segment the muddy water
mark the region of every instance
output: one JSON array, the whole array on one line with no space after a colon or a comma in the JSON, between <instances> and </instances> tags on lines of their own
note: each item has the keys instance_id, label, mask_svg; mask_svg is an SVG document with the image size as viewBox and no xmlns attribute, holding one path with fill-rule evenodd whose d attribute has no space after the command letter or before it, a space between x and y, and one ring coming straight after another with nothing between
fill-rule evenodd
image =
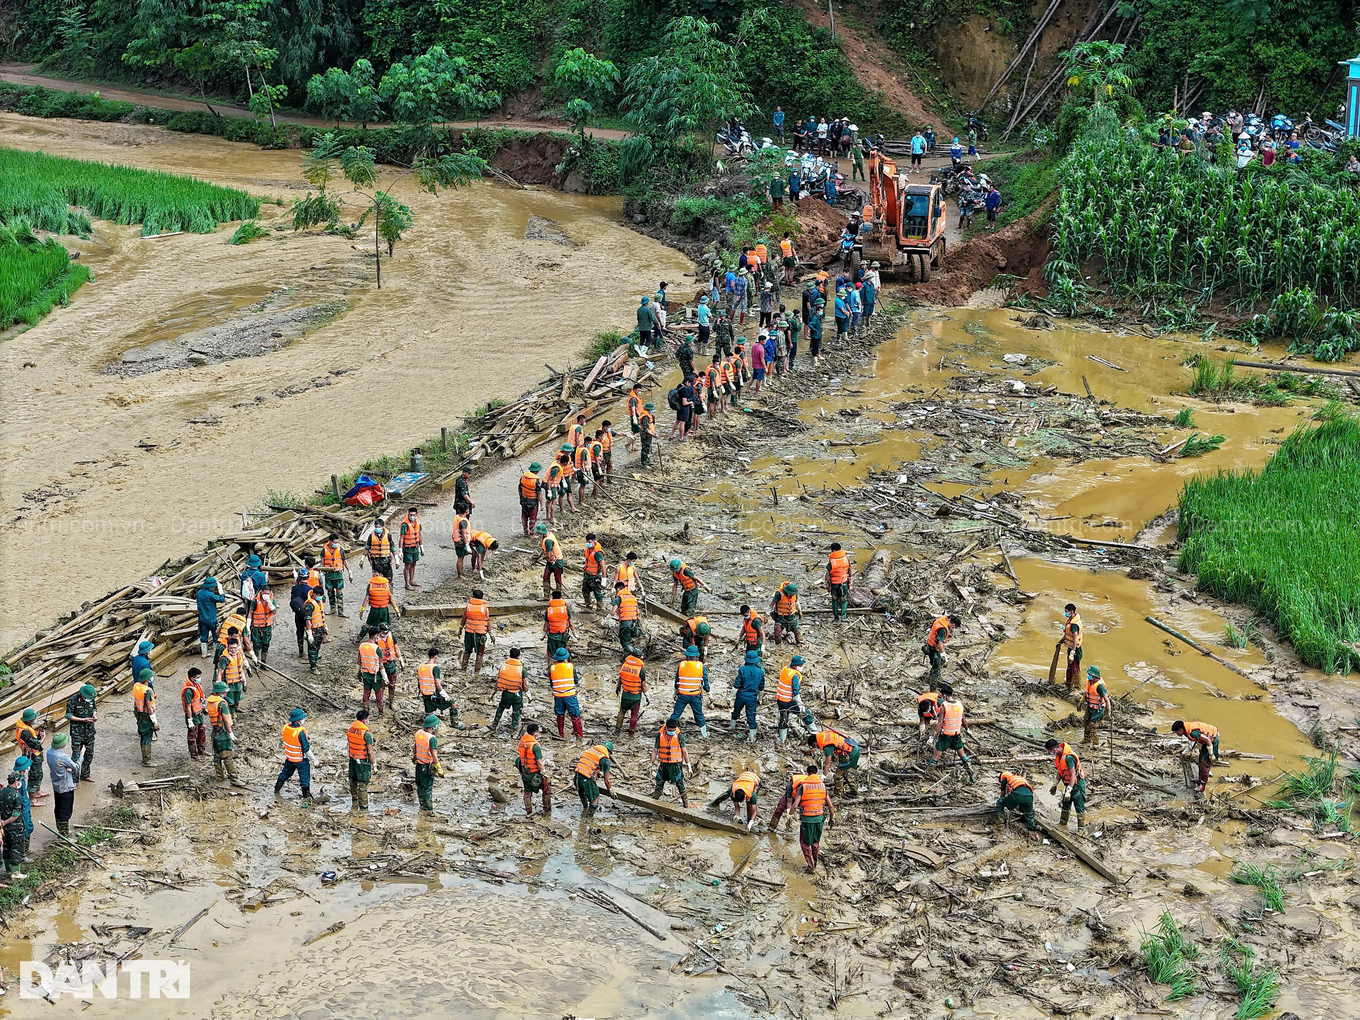
<instances>
[{"instance_id":1,"label":"muddy water","mask_svg":"<svg viewBox=\"0 0 1360 1020\"><path fill-rule=\"evenodd\" d=\"M435 198L406 184L395 191L412 209L416 226L383 268L383 290L372 287L372 265L343 238L282 232L246 246L229 246L230 225L213 234L141 239L139 228L98 223L92 240L67 239L97 275L71 303L28 331L0 342L0 371L5 381L0 427L5 519L0 552L10 582L0 594L0 648L11 646L70 607L152 570L168 556L192 552L207 538L241 527L236 511L257 507L268 489L306 493L369 457L408 448L492 396L512 397L545 374L544 361L565 368L585 340L605 328L630 328L638 298L663 278L679 283L689 264L681 255L620 225L617 201L480 184ZM143 126L109 125L0 115L0 145L182 173L287 201L305 194L296 152L275 152ZM340 304L349 309L267 355L122 379L103 372L127 352L212 327L250 327L251 306L284 289L291 308ZM555 223L572 245L525 238L531 216ZM265 204L260 219L266 227L283 224L287 207ZM344 218L353 222L361 210L347 206Z\"/></svg>"}]
</instances>

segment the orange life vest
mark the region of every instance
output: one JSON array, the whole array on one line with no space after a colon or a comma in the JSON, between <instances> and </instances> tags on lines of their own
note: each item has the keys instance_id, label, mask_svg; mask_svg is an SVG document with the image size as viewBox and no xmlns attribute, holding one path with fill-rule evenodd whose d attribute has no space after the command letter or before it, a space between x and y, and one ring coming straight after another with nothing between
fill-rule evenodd
<instances>
[{"instance_id":1,"label":"orange life vest","mask_svg":"<svg viewBox=\"0 0 1360 1020\"><path fill-rule=\"evenodd\" d=\"M570 625L570 619L566 599L550 599L546 611L546 620L549 634L562 634L567 632Z\"/></svg>"},{"instance_id":2,"label":"orange life vest","mask_svg":"<svg viewBox=\"0 0 1360 1020\"><path fill-rule=\"evenodd\" d=\"M236 628L240 633L244 642L247 626L246 618L238 613L233 613L219 625L217 636L217 643L225 646L229 632L232 628Z\"/></svg>"},{"instance_id":3,"label":"orange life vest","mask_svg":"<svg viewBox=\"0 0 1360 1020\"><path fill-rule=\"evenodd\" d=\"M622 622L629 622L636 621L639 616L638 599L626 588L617 592L616 596L619 600L618 619Z\"/></svg>"},{"instance_id":4,"label":"orange life vest","mask_svg":"<svg viewBox=\"0 0 1360 1020\"><path fill-rule=\"evenodd\" d=\"M371 608L386 608L392 604L392 597L391 582L383 575L374 575L370 580L367 590L368 603Z\"/></svg>"},{"instance_id":5,"label":"orange life vest","mask_svg":"<svg viewBox=\"0 0 1360 1020\"><path fill-rule=\"evenodd\" d=\"M633 655L629 655L620 666L619 677L622 690L626 693L635 695L642 692L642 682L641 675L644 669L644 664L641 659Z\"/></svg>"},{"instance_id":6,"label":"orange life vest","mask_svg":"<svg viewBox=\"0 0 1360 1020\"><path fill-rule=\"evenodd\" d=\"M391 541L389 535L385 530L380 537L377 533L370 534L367 543L367 550L370 558L383 559L391 556Z\"/></svg>"},{"instance_id":7,"label":"orange life vest","mask_svg":"<svg viewBox=\"0 0 1360 1020\"><path fill-rule=\"evenodd\" d=\"M768 249L764 242L759 242L754 249L759 258L762 263L768 261Z\"/></svg>"},{"instance_id":8,"label":"orange life vest","mask_svg":"<svg viewBox=\"0 0 1360 1020\"><path fill-rule=\"evenodd\" d=\"M323 548L322 569L328 572L338 572L343 571L345 564L344 554L338 542L333 544L328 542Z\"/></svg>"},{"instance_id":9,"label":"orange life vest","mask_svg":"<svg viewBox=\"0 0 1360 1020\"><path fill-rule=\"evenodd\" d=\"M611 429L605 429L602 433L599 441L601 445L603 453L608 454L612 452L612 442L613 438Z\"/></svg>"},{"instance_id":10,"label":"orange life vest","mask_svg":"<svg viewBox=\"0 0 1360 1020\"><path fill-rule=\"evenodd\" d=\"M234 655L228 651L224 654L228 661L223 670L225 682L229 684L239 683L243 681L245 657L243 652L238 649Z\"/></svg>"},{"instance_id":11,"label":"orange life vest","mask_svg":"<svg viewBox=\"0 0 1360 1020\"><path fill-rule=\"evenodd\" d=\"M434 764L436 760L435 749L431 748L430 743L434 735L426 730L422 729L416 732L414 736L414 754L416 762L422 764Z\"/></svg>"},{"instance_id":12,"label":"orange life vest","mask_svg":"<svg viewBox=\"0 0 1360 1020\"><path fill-rule=\"evenodd\" d=\"M1077 753L1064 741L1055 752L1054 765L1058 775L1064 785L1073 785L1077 779L1084 777L1084 771ZM1076 761L1075 771L1067 767L1066 760L1069 755Z\"/></svg>"},{"instance_id":13,"label":"orange life vest","mask_svg":"<svg viewBox=\"0 0 1360 1020\"><path fill-rule=\"evenodd\" d=\"M229 706L224 696L217 694L211 694L206 700L205 707L210 724L215 728L223 728L224 724L223 713L223 706Z\"/></svg>"},{"instance_id":14,"label":"orange life vest","mask_svg":"<svg viewBox=\"0 0 1360 1020\"><path fill-rule=\"evenodd\" d=\"M938 713L940 693L933 691L927 691L918 696L917 700L918 706L924 704L929 705L923 713L917 712L921 718L932 719L936 717Z\"/></svg>"},{"instance_id":15,"label":"orange life vest","mask_svg":"<svg viewBox=\"0 0 1360 1020\"><path fill-rule=\"evenodd\" d=\"M568 661L554 662L550 668L550 676L551 686L554 697L566 698L576 696L576 690L574 665Z\"/></svg>"},{"instance_id":16,"label":"orange life vest","mask_svg":"<svg viewBox=\"0 0 1360 1020\"><path fill-rule=\"evenodd\" d=\"M372 675L378 673L381 662L381 650L375 642L369 640L361 643L358 648L358 663L360 672Z\"/></svg>"},{"instance_id":17,"label":"orange life vest","mask_svg":"<svg viewBox=\"0 0 1360 1020\"><path fill-rule=\"evenodd\" d=\"M816 734L817 748L824 751L828 746L832 748L838 757L848 758L853 750L853 745L848 742L844 736L833 729L828 728L820 731Z\"/></svg>"},{"instance_id":18,"label":"orange life vest","mask_svg":"<svg viewBox=\"0 0 1360 1020\"><path fill-rule=\"evenodd\" d=\"M309 587L315 589L323 586L323 580L319 569L314 567L309 569L307 575Z\"/></svg>"},{"instance_id":19,"label":"orange life vest","mask_svg":"<svg viewBox=\"0 0 1360 1020\"><path fill-rule=\"evenodd\" d=\"M941 634L946 641L950 636L950 622L947 616L936 619L933 623L927 641L927 645L938 650L940 648Z\"/></svg>"},{"instance_id":20,"label":"orange life vest","mask_svg":"<svg viewBox=\"0 0 1360 1020\"><path fill-rule=\"evenodd\" d=\"M627 403L630 420L635 420L640 417L641 403L640 397L635 388L629 392Z\"/></svg>"},{"instance_id":21,"label":"orange life vest","mask_svg":"<svg viewBox=\"0 0 1360 1020\"><path fill-rule=\"evenodd\" d=\"M489 630L489 611L487 602L483 599L471 598L466 606L463 619L465 632L473 634L487 634Z\"/></svg>"},{"instance_id":22,"label":"orange life vest","mask_svg":"<svg viewBox=\"0 0 1360 1020\"><path fill-rule=\"evenodd\" d=\"M422 695L435 695L436 689L435 664L427 662L418 666L416 672L418 684L418 692Z\"/></svg>"},{"instance_id":23,"label":"orange life vest","mask_svg":"<svg viewBox=\"0 0 1360 1020\"><path fill-rule=\"evenodd\" d=\"M538 492L539 478L532 472L527 472L521 477L519 485L521 499L528 501L535 501L538 497Z\"/></svg>"},{"instance_id":24,"label":"orange life vest","mask_svg":"<svg viewBox=\"0 0 1360 1020\"><path fill-rule=\"evenodd\" d=\"M1020 788L1033 789L1030 783L1021 776L1007 772L1001 772L1000 777L1005 793L1009 794Z\"/></svg>"},{"instance_id":25,"label":"orange life vest","mask_svg":"<svg viewBox=\"0 0 1360 1020\"><path fill-rule=\"evenodd\" d=\"M382 653L382 661L385 663L394 662L398 656L397 644L394 636L390 631L384 634L379 634L374 640L378 647Z\"/></svg>"},{"instance_id":26,"label":"orange life vest","mask_svg":"<svg viewBox=\"0 0 1360 1020\"><path fill-rule=\"evenodd\" d=\"M797 795L801 816L805 818L816 818L824 814L827 795L826 786L819 774L810 774L797 788Z\"/></svg>"},{"instance_id":27,"label":"orange life vest","mask_svg":"<svg viewBox=\"0 0 1360 1020\"><path fill-rule=\"evenodd\" d=\"M1077 649L1082 647L1083 634L1081 628L1081 620L1079 614L1075 614L1064 624L1063 643L1070 649Z\"/></svg>"},{"instance_id":28,"label":"orange life vest","mask_svg":"<svg viewBox=\"0 0 1360 1020\"><path fill-rule=\"evenodd\" d=\"M584 551L584 573L589 576L599 576L603 570L603 549L598 541L586 547Z\"/></svg>"},{"instance_id":29,"label":"orange life vest","mask_svg":"<svg viewBox=\"0 0 1360 1020\"><path fill-rule=\"evenodd\" d=\"M680 695L684 696L703 695L704 664L697 660L687 659L679 663L677 671L677 690Z\"/></svg>"},{"instance_id":30,"label":"orange life vest","mask_svg":"<svg viewBox=\"0 0 1360 1020\"><path fill-rule=\"evenodd\" d=\"M580 445L575 449L574 456L574 469L579 472L584 472L588 470L590 466L590 451L588 445Z\"/></svg>"},{"instance_id":31,"label":"orange life vest","mask_svg":"<svg viewBox=\"0 0 1360 1020\"><path fill-rule=\"evenodd\" d=\"M699 625L708 623L707 618L702 616L697 616L687 620L685 625L688 629L694 640L697 643L699 639L698 629Z\"/></svg>"},{"instance_id":32,"label":"orange life vest","mask_svg":"<svg viewBox=\"0 0 1360 1020\"><path fill-rule=\"evenodd\" d=\"M491 546L496 540L491 534L483 531L478 531L471 535L470 542L480 545L484 552L490 550Z\"/></svg>"},{"instance_id":33,"label":"orange life vest","mask_svg":"<svg viewBox=\"0 0 1360 1020\"><path fill-rule=\"evenodd\" d=\"M23 740L24 735L30 735L36 742L37 738L37 730L26 722L18 721L15 727L15 742L21 753L26 745ZM201 711L201 699L197 710Z\"/></svg>"},{"instance_id":34,"label":"orange life vest","mask_svg":"<svg viewBox=\"0 0 1360 1020\"><path fill-rule=\"evenodd\" d=\"M499 669L497 679L497 691L519 692L523 687L523 665L520 659L509 658Z\"/></svg>"},{"instance_id":35,"label":"orange life vest","mask_svg":"<svg viewBox=\"0 0 1360 1020\"><path fill-rule=\"evenodd\" d=\"M784 586L781 586L776 595L775 614L782 616L793 616L797 611L797 596L788 594L785 590Z\"/></svg>"},{"instance_id":36,"label":"orange life vest","mask_svg":"<svg viewBox=\"0 0 1360 1020\"><path fill-rule=\"evenodd\" d=\"M1184 723L1185 731L1185 735L1187 739L1194 739L1191 735L1193 731L1198 730L1211 741L1218 738L1219 732L1216 727L1200 721L1188 721Z\"/></svg>"},{"instance_id":37,"label":"orange life vest","mask_svg":"<svg viewBox=\"0 0 1360 1020\"><path fill-rule=\"evenodd\" d=\"M683 752L680 735L678 730L673 734L668 733L664 724L659 733L658 757L661 763L673 764L682 762Z\"/></svg>"},{"instance_id":38,"label":"orange life vest","mask_svg":"<svg viewBox=\"0 0 1360 1020\"><path fill-rule=\"evenodd\" d=\"M555 534L550 531L543 538L540 544L543 552L547 561L550 565L561 561L564 557L560 543ZM552 545L550 549L548 544L551 540Z\"/></svg>"},{"instance_id":39,"label":"orange life vest","mask_svg":"<svg viewBox=\"0 0 1360 1020\"><path fill-rule=\"evenodd\" d=\"M575 769L575 773L592 780L600 771L600 762L609 758L609 751L602 745L595 745L583 752Z\"/></svg>"},{"instance_id":40,"label":"orange life vest","mask_svg":"<svg viewBox=\"0 0 1360 1020\"><path fill-rule=\"evenodd\" d=\"M355 719L348 728L346 732L349 757L354 760L365 761L369 758L368 744L365 739L369 732L369 728L365 722Z\"/></svg>"},{"instance_id":41,"label":"orange life vest","mask_svg":"<svg viewBox=\"0 0 1360 1020\"><path fill-rule=\"evenodd\" d=\"M149 711L147 700L149 694L154 698L152 689L149 685L139 681L135 683L132 689L134 704L134 711L144 713Z\"/></svg>"},{"instance_id":42,"label":"orange life vest","mask_svg":"<svg viewBox=\"0 0 1360 1020\"><path fill-rule=\"evenodd\" d=\"M759 776L755 772L743 771L733 782L731 788L733 795L739 790L744 792L747 801L755 799L757 790L760 784Z\"/></svg>"},{"instance_id":43,"label":"orange life vest","mask_svg":"<svg viewBox=\"0 0 1360 1020\"><path fill-rule=\"evenodd\" d=\"M617 573L617 579L625 583L627 590L631 591L635 590L636 584L636 566L632 563L626 560L620 563Z\"/></svg>"},{"instance_id":44,"label":"orange life vest","mask_svg":"<svg viewBox=\"0 0 1360 1020\"><path fill-rule=\"evenodd\" d=\"M305 733L305 728L301 726L294 726L289 724L283 726L281 736L287 760L295 763L304 761L304 754L301 742L301 735Z\"/></svg>"},{"instance_id":45,"label":"orange life vest","mask_svg":"<svg viewBox=\"0 0 1360 1020\"><path fill-rule=\"evenodd\" d=\"M793 257L793 244L786 238L780 241L780 248L782 256L787 259Z\"/></svg>"},{"instance_id":46,"label":"orange life vest","mask_svg":"<svg viewBox=\"0 0 1360 1020\"><path fill-rule=\"evenodd\" d=\"M322 629L325 625L325 613L322 605L314 596L308 600L307 604L311 607L308 619L308 624L313 631Z\"/></svg>"},{"instance_id":47,"label":"orange life vest","mask_svg":"<svg viewBox=\"0 0 1360 1020\"><path fill-rule=\"evenodd\" d=\"M537 756L533 753L538 743L535 736L526 733L518 742L516 750L519 761L526 772L537 773L541 770Z\"/></svg>"},{"instance_id":48,"label":"orange life vest","mask_svg":"<svg viewBox=\"0 0 1360 1020\"><path fill-rule=\"evenodd\" d=\"M271 593L266 589L257 594L251 616L251 625L255 628L263 628L273 626L276 612Z\"/></svg>"},{"instance_id":49,"label":"orange life vest","mask_svg":"<svg viewBox=\"0 0 1360 1020\"><path fill-rule=\"evenodd\" d=\"M466 545L470 540L471 531L470 526L470 520L467 516L460 514L456 514L453 523L452 537L455 542Z\"/></svg>"},{"instance_id":50,"label":"orange life vest","mask_svg":"<svg viewBox=\"0 0 1360 1020\"><path fill-rule=\"evenodd\" d=\"M415 548L421 544L421 525L418 520L414 521L409 519L404 524L404 529L402 535L402 544L403 548Z\"/></svg>"},{"instance_id":51,"label":"orange life vest","mask_svg":"<svg viewBox=\"0 0 1360 1020\"><path fill-rule=\"evenodd\" d=\"M793 667L789 666L781 669L776 688L776 700L786 704L792 704L795 696L793 686L796 679L801 685L801 672Z\"/></svg>"},{"instance_id":52,"label":"orange life vest","mask_svg":"<svg viewBox=\"0 0 1360 1020\"><path fill-rule=\"evenodd\" d=\"M944 735L954 736L961 733L964 720L964 708L959 701L945 699L942 704L943 721L940 732Z\"/></svg>"},{"instance_id":53,"label":"orange life vest","mask_svg":"<svg viewBox=\"0 0 1360 1020\"><path fill-rule=\"evenodd\" d=\"M551 488L556 486L562 477L562 465L555 460L549 467L546 472L545 483Z\"/></svg>"},{"instance_id":54,"label":"orange life vest","mask_svg":"<svg viewBox=\"0 0 1360 1020\"><path fill-rule=\"evenodd\" d=\"M570 439L573 447L576 448L579 456L579 448L583 446L584 442L584 429L585 427L583 423L577 423L572 426L570 430Z\"/></svg>"},{"instance_id":55,"label":"orange life vest","mask_svg":"<svg viewBox=\"0 0 1360 1020\"><path fill-rule=\"evenodd\" d=\"M654 436L656 435L654 424L654 415L650 412L644 409L638 419L640 428L644 433Z\"/></svg>"},{"instance_id":56,"label":"orange life vest","mask_svg":"<svg viewBox=\"0 0 1360 1020\"><path fill-rule=\"evenodd\" d=\"M836 550L829 554L828 567L830 582L834 584L842 584L848 582L850 575L850 567L847 555L843 550Z\"/></svg>"},{"instance_id":57,"label":"orange life vest","mask_svg":"<svg viewBox=\"0 0 1360 1020\"><path fill-rule=\"evenodd\" d=\"M742 623L742 637L748 644L754 644L758 643L760 639L758 630L755 624L760 623L761 619L755 611L751 610L748 617L743 618Z\"/></svg>"},{"instance_id":58,"label":"orange life vest","mask_svg":"<svg viewBox=\"0 0 1360 1020\"><path fill-rule=\"evenodd\" d=\"M1092 711L1097 711L1101 709L1102 696L1099 691L1102 681L1088 677L1085 692L1085 700Z\"/></svg>"}]
</instances>

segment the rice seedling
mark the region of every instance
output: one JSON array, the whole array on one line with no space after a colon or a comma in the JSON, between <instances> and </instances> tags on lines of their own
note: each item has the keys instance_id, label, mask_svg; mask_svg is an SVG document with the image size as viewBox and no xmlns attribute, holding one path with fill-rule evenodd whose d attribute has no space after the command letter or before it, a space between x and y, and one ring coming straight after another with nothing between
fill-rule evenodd
<instances>
[{"instance_id":1,"label":"rice seedling","mask_svg":"<svg viewBox=\"0 0 1360 1020\"><path fill-rule=\"evenodd\" d=\"M238 227L230 239L230 243L234 245L241 245L257 239L268 237L270 232L262 227L254 220L247 220Z\"/></svg>"},{"instance_id":2,"label":"rice seedling","mask_svg":"<svg viewBox=\"0 0 1360 1020\"><path fill-rule=\"evenodd\" d=\"M1217 450L1226 439L1223 435L1204 436L1198 433L1192 433L1180 450L1179 456L1183 458L1199 456L1207 452Z\"/></svg>"},{"instance_id":3,"label":"rice seedling","mask_svg":"<svg viewBox=\"0 0 1360 1020\"><path fill-rule=\"evenodd\" d=\"M1177 427L1184 428L1194 427L1193 410L1188 407L1182 409L1172 418L1172 424Z\"/></svg>"},{"instance_id":4,"label":"rice seedling","mask_svg":"<svg viewBox=\"0 0 1360 1020\"><path fill-rule=\"evenodd\" d=\"M1248 641L1247 635L1229 622L1225 627L1225 644L1229 647L1241 649L1247 647Z\"/></svg>"},{"instance_id":5,"label":"rice seedling","mask_svg":"<svg viewBox=\"0 0 1360 1020\"><path fill-rule=\"evenodd\" d=\"M1253 1020L1269 1013L1278 997L1280 985L1280 973L1273 969L1261 969L1256 966L1254 950L1233 938L1225 938L1220 950L1220 969L1237 987L1243 994L1243 1000L1234 1016L1240 1020Z\"/></svg>"},{"instance_id":6,"label":"rice seedling","mask_svg":"<svg viewBox=\"0 0 1360 1020\"><path fill-rule=\"evenodd\" d=\"M210 233L222 222L252 218L259 214L259 201L244 192L209 184L192 178L108 164L70 159L0 148L0 224L24 216L34 229L86 237L91 231L90 216L125 224L142 223L143 236L180 231ZM86 212L70 209L81 206Z\"/></svg>"},{"instance_id":7,"label":"rice seedling","mask_svg":"<svg viewBox=\"0 0 1360 1020\"><path fill-rule=\"evenodd\" d=\"M1238 862L1229 877L1239 884L1252 885L1260 889L1265 908L1278 912L1284 911L1284 891L1279 881L1279 870L1272 866L1260 866L1248 863Z\"/></svg>"},{"instance_id":8,"label":"rice seedling","mask_svg":"<svg viewBox=\"0 0 1360 1020\"><path fill-rule=\"evenodd\" d=\"M1157 932L1144 931L1140 947L1140 951L1153 983L1171 986L1166 1001L1174 1001L1192 996L1198 991L1198 981L1190 961L1199 957L1198 947L1186 940L1170 912L1165 910L1159 917Z\"/></svg>"},{"instance_id":9,"label":"rice seedling","mask_svg":"<svg viewBox=\"0 0 1360 1020\"><path fill-rule=\"evenodd\" d=\"M0 330L20 322L31 326L49 313L54 305L68 303L71 294L92 276L88 267L70 260L69 253L54 239L43 240L34 235L27 221L21 217L8 225L0 224Z\"/></svg>"},{"instance_id":10,"label":"rice seedling","mask_svg":"<svg viewBox=\"0 0 1360 1020\"><path fill-rule=\"evenodd\" d=\"M1196 476L1188 480L1179 496L1180 568L1197 574L1198 587L1221 598L1251 607L1274 625L1305 662L1333 674L1360 668L1360 543L1354 539L1360 525L1360 422L1354 416L1343 416L1289 435L1262 470Z\"/></svg>"}]
</instances>

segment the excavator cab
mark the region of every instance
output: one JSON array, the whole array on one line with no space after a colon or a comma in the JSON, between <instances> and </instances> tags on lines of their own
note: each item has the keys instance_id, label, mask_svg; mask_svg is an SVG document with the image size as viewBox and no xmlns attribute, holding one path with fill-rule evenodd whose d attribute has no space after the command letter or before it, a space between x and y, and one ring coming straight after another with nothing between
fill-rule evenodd
<instances>
[{"instance_id":1,"label":"excavator cab","mask_svg":"<svg viewBox=\"0 0 1360 1020\"><path fill-rule=\"evenodd\" d=\"M941 267L946 249L945 233L947 218L943 187L930 184L910 185L906 174L899 174L895 161L883 156L869 172L869 189L878 222L882 224L881 243L864 252L865 257L882 258L892 265L905 267L909 282L929 280L932 266Z\"/></svg>"}]
</instances>

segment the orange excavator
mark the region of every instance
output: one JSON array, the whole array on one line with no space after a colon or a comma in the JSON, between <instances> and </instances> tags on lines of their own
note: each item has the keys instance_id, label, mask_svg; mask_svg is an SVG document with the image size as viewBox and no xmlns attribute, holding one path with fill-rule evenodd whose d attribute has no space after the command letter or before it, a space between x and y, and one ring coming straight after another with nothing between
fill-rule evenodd
<instances>
[{"instance_id":1,"label":"orange excavator","mask_svg":"<svg viewBox=\"0 0 1360 1020\"><path fill-rule=\"evenodd\" d=\"M895 160L874 152L867 161L870 199L863 211L863 222L873 228L864 237L863 249L858 256L866 260L881 260L885 265L904 268L908 282L927 282L933 269L942 267L946 252L945 234L947 215L943 187L932 184L909 184L905 174L899 174Z\"/></svg>"}]
</instances>

